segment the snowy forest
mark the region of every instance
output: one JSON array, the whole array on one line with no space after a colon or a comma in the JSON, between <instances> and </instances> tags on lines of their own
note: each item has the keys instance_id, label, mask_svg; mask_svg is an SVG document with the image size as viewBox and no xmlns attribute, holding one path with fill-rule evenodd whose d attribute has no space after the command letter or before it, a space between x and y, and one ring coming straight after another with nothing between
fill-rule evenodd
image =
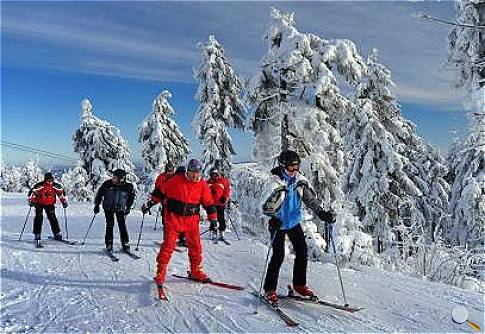
<instances>
[{"instance_id":1,"label":"snowy forest","mask_svg":"<svg viewBox=\"0 0 485 334\"><path fill-rule=\"evenodd\" d=\"M231 222L249 234L267 238L267 220L262 212L261 201L280 152L290 149L298 152L302 160L299 171L310 181L325 209L336 213L335 238L339 260L348 268L370 267L399 272L429 281L440 282L472 290L485 290L485 52L485 1L469 0L456 3L456 25L451 25L448 40L448 59L442 60L456 70L455 86L466 92L464 108L469 114L469 132L466 138L454 141L446 157L418 134L416 125L404 118L395 89L391 68L380 62L377 48L369 54L362 54L354 42L347 39L327 39L322 35L300 30L293 13L272 8L263 38L266 50L261 56L259 68L250 79L239 76L221 43L212 35L199 44L200 62L194 65L194 79L198 86L195 98L198 104L192 123L192 129L203 150L200 157L206 177L211 167L216 167L231 180L233 192L228 211ZM127 179L138 186L134 210L139 210L166 164L183 165L193 154L188 140L173 118L177 112L170 102L174 93L162 88L154 98L151 109L136 127L144 165L138 170L133 162L130 144L116 126L96 116L96 107L88 98L81 101L79 126L71 138L78 161L56 178L66 189L68 200L91 203L100 185L118 168L127 170ZM26 192L47 173L31 158L24 166L1 164L1 188L3 192ZM303 215L303 224L310 260L324 262L331 250L326 225L308 211ZM252 163L234 163L236 153L230 131L245 131L252 134Z\"/></svg>"}]
</instances>

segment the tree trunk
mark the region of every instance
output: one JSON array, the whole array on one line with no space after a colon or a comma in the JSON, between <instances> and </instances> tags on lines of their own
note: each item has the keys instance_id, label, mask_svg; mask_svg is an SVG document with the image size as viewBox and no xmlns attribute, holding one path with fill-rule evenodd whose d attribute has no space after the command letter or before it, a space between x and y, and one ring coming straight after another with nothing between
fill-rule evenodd
<instances>
[{"instance_id":1,"label":"tree trunk","mask_svg":"<svg viewBox=\"0 0 485 334\"><path fill-rule=\"evenodd\" d=\"M485 66L482 65L485 60L485 28L478 28L479 44L479 53L477 61L480 64L481 68L479 75L479 87L483 87L485 84ZM483 27L485 24L485 1L481 1L476 4L478 12L479 19L478 20L478 25Z\"/></svg>"}]
</instances>

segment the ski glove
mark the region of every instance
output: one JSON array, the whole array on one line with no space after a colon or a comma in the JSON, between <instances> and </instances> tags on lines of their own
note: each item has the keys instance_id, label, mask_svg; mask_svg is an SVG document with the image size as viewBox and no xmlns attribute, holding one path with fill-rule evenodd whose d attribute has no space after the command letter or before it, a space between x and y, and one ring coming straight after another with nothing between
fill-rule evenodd
<instances>
[{"instance_id":1,"label":"ski glove","mask_svg":"<svg viewBox=\"0 0 485 334\"><path fill-rule=\"evenodd\" d=\"M63 201L65 202L62 202L62 205L65 210L68 206L68 205L67 201Z\"/></svg>"},{"instance_id":2,"label":"ski glove","mask_svg":"<svg viewBox=\"0 0 485 334\"><path fill-rule=\"evenodd\" d=\"M279 219L274 217L270 219L268 223L268 229L271 235L272 235L281 228L282 224L282 221Z\"/></svg>"},{"instance_id":3,"label":"ski glove","mask_svg":"<svg viewBox=\"0 0 485 334\"><path fill-rule=\"evenodd\" d=\"M212 231L216 231L218 227L218 225L219 225L217 220L212 220L210 221L209 230Z\"/></svg>"},{"instance_id":4,"label":"ski glove","mask_svg":"<svg viewBox=\"0 0 485 334\"><path fill-rule=\"evenodd\" d=\"M222 204L225 204L226 200L225 196L224 198L223 196L220 200L221 205Z\"/></svg>"},{"instance_id":5,"label":"ski glove","mask_svg":"<svg viewBox=\"0 0 485 334\"><path fill-rule=\"evenodd\" d=\"M130 214L130 209L125 209L124 212L125 217L126 216Z\"/></svg>"},{"instance_id":6,"label":"ski glove","mask_svg":"<svg viewBox=\"0 0 485 334\"><path fill-rule=\"evenodd\" d=\"M324 209L319 209L316 213L316 214L320 220L324 221L329 224L333 224L335 223L335 219L333 213L329 211L325 211Z\"/></svg>"},{"instance_id":7,"label":"ski glove","mask_svg":"<svg viewBox=\"0 0 485 334\"><path fill-rule=\"evenodd\" d=\"M154 206L156 204L152 201L150 200L143 204L143 205L141 209L142 213L144 214L149 213L147 214L151 214L150 209L150 208Z\"/></svg>"},{"instance_id":8,"label":"ski glove","mask_svg":"<svg viewBox=\"0 0 485 334\"><path fill-rule=\"evenodd\" d=\"M95 214L98 214L100 212L100 208L99 205L95 205L94 209L93 210Z\"/></svg>"},{"instance_id":9,"label":"ski glove","mask_svg":"<svg viewBox=\"0 0 485 334\"><path fill-rule=\"evenodd\" d=\"M35 203L33 201L29 200L28 202L30 207L34 207L35 205Z\"/></svg>"}]
</instances>

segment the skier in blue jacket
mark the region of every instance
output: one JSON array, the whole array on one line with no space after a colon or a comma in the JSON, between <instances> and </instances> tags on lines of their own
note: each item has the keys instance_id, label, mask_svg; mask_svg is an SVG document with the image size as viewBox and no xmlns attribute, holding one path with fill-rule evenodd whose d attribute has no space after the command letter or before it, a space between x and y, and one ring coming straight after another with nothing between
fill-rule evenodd
<instances>
[{"instance_id":1,"label":"skier in blue jacket","mask_svg":"<svg viewBox=\"0 0 485 334\"><path fill-rule=\"evenodd\" d=\"M263 213L269 216L268 228L271 233L273 253L267 270L264 284L265 296L272 303L276 303L278 298L276 291L280 268L283 262L285 254L285 238L287 234L292 243L295 254L295 260L293 270L293 290L303 296L313 296L312 290L306 286L307 254L307 247L304 234L300 224L302 213L302 202L316 214L321 220L331 224L335 221L333 213L324 210L309 183L304 176L299 173L300 158L296 152L289 150L281 152L278 158L279 166L272 170L273 177L269 182L266 193L263 197Z\"/></svg>"}]
</instances>

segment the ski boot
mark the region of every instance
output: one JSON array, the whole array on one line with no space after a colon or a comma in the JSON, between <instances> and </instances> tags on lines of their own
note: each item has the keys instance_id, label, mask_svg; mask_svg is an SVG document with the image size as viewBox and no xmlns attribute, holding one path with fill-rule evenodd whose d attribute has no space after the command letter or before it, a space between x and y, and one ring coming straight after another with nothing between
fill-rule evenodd
<instances>
[{"instance_id":1,"label":"ski boot","mask_svg":"<svg viewBox=\"0 0 485 334\"><path fill-rule=\"evenodd\" d=\"M307 297L311 300L317 300L317 298L311 289L306 286L297 285L293 285L293 290L303 297Z\"/></svg>"},{"instance_id":2,"label":"ski boot","mask_svg":"<svg viewBox=\"0 0 485 334\"><path fill-rule=\"evenodd\" d=\"M270 303L274 305L277 305L278 301L278 296L275 290L270 290L266 292L264 298Z\"/></svg>"},{"instance_id":3,"label":"ski boot","mask_svg":"<svg viewBox=\"0 0 485 334\"><path fill-rule=\"evenodd\" d=\"M63 240L63 237L61 233L59 232L60 233L56 233L54 236L54 240L61 241Z\"/></svg>"}]
</instances>

